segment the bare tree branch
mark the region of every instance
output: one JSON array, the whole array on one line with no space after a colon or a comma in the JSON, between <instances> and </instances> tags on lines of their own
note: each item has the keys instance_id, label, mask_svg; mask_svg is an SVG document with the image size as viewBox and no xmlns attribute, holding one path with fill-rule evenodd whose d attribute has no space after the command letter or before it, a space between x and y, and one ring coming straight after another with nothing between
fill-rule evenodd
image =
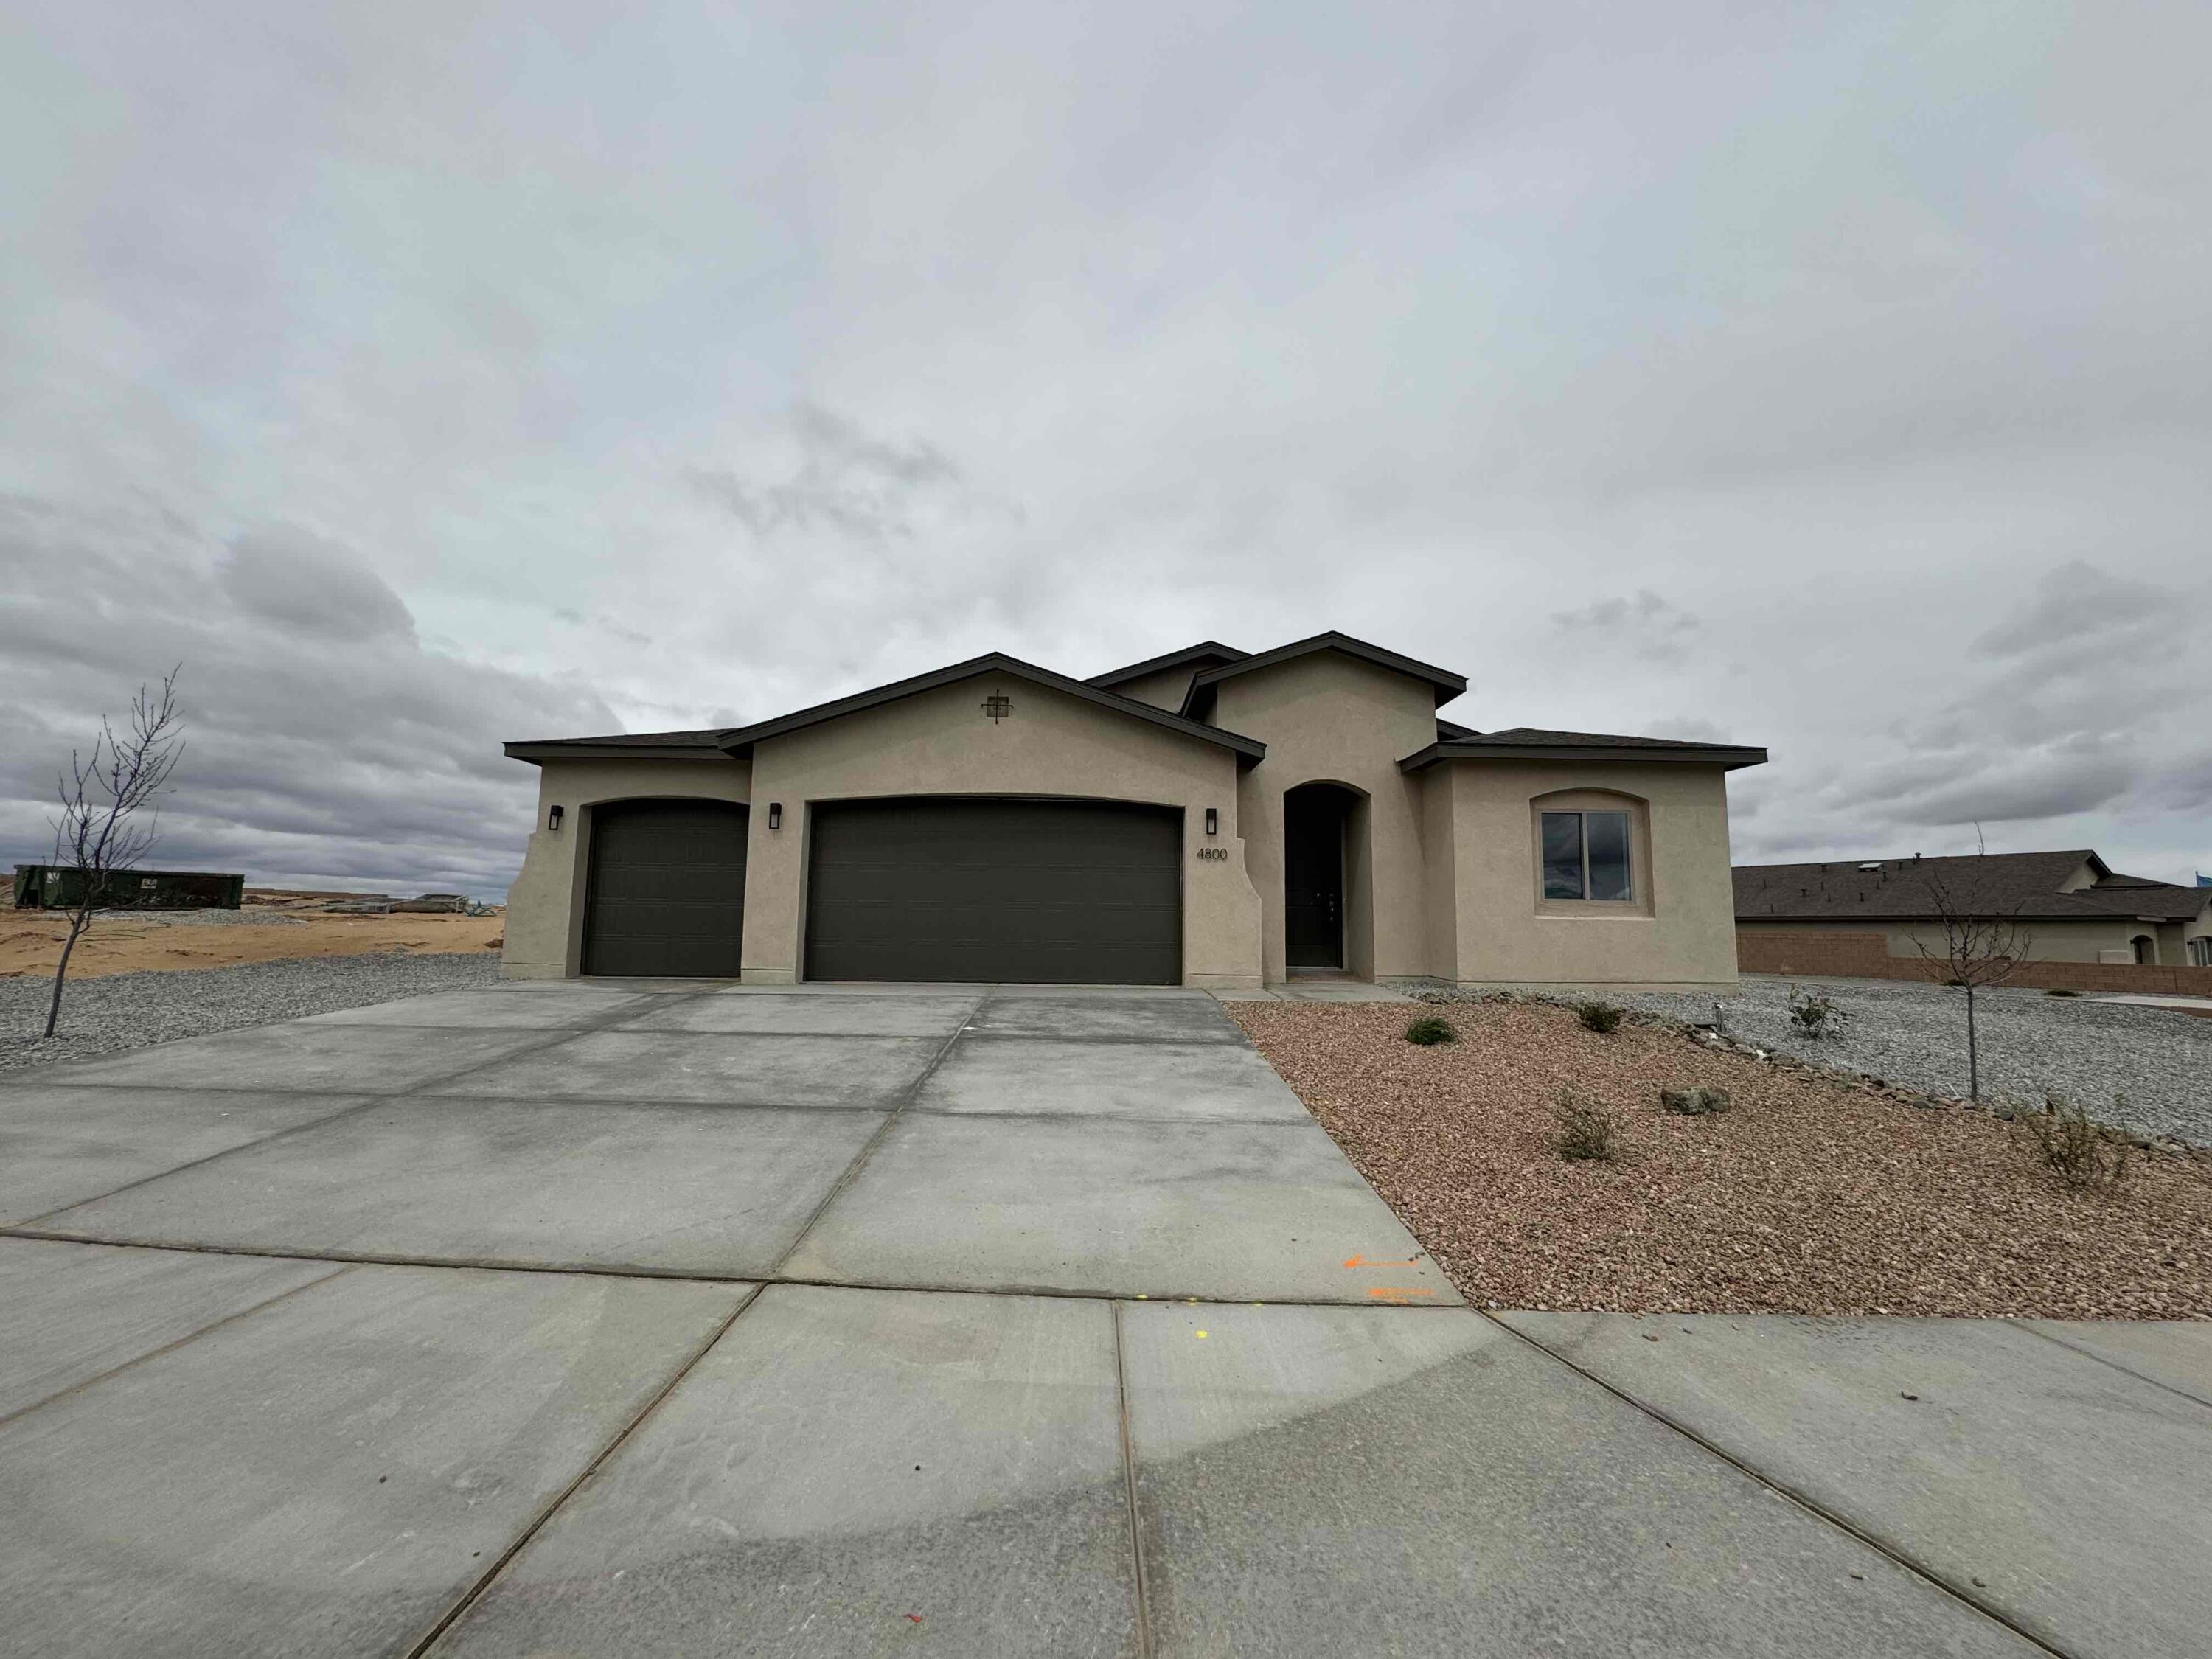
<instances>
[{"instance_id":1,"label":"bare tree branch","mask_svg":"<svg viewBox=\"0 0 2212 1659\"><path fill-rule=\"evenodd\" d=\"M151 850L159 836L158 800L184 751L182 715L175 692L182 665L166 676L157 694L143 684L133 700L128 730L119 736L104 716L88 757L73 750L68 770L58 781L60 817L56 820L53 862L74 878L65 936L42 1036L54 1036L71 954L78 939L91 928L99 909L117 904L114 877L136 866Z\"/></svg>"},{"instance_id":2,"label":"bare tree branch","mask_svg":"<svg viewBox=\"0 0 2212 1659\"><path fill-rule=\"evenodd\" d=\"M2017 972L2033 941L2020 922L2018 901L2008 906L1985 896L1978 903L1974 894L1928 866L1917 872L1943 937L1940 950L1916 932L1912 940L1922 958L1943 967L1947 983L1964 989L1966 1004L1970 1099L1979 1099L1977 999L1979 990L2004 984Z\"/></svg>"}]
</instances>

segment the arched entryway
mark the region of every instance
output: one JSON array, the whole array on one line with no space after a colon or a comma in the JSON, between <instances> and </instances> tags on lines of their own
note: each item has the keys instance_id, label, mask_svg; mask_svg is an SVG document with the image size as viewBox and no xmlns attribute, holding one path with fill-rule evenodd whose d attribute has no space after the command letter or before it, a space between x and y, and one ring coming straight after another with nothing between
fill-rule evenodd
<instances>
[{"instance_id":1,"label":"arched entryway","mask_svg":"<svg viewBox=\"0 0 2212 1659\"><path fill-rule=\"evenodd\" d=\"M2138 934L2131 941L2134 960L2137 964L2154 965L2158 962L2155 940L2149 936Z\"/></svg>"},{"instance_id":2,"label":"arched entryway","mask_svg":"<svg viewBox=\"0 0 2212 1659\"><path fill-rule=\"evenodd\" d=\"M1285 963L1288 969L1344 969L1352 966L1349 935L1352 827L1362 798L1354 791L1334 783L1316 782L1295 787L1284 793Z\"/></svg>"}]
</instances>

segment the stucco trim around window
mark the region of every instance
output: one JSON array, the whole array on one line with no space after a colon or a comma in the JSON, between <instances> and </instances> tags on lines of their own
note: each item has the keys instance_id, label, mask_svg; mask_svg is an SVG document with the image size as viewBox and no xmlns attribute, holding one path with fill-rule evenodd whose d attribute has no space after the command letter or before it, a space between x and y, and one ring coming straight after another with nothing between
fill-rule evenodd
<instances>
[{"instance_id":1,"label":"stucco trim around window","mask_svg":"<svg viewBox=\"0 0 2212 1659\"><path fill-rule=\"evenodd\" d=\"M1571 788L1536 795L1528 801L1528 878L1527 885L1536 915L1565 919L1649 921L1656 916L1649 801L1641 797L1607 789ZM1629 894L1626 898L1599 899L1550 897L1546 891L1544 848L1544 814L1548 813L1624 812L1628 817Z\"/></svg>"}]
</instances>

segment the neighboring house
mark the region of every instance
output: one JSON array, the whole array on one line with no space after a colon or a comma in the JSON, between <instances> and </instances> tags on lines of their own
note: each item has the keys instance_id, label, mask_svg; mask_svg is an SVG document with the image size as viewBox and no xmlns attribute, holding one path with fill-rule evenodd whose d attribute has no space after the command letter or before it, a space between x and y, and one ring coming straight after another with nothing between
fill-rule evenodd
<instances>
[{"instance_id":1,"label":"neighboring house","mask_svg":"<svg viewBox=\"0 0 2212 1659\"><path fill-rule=\"evenodd\" d=\"M1761 748L1521 729L1480 734L1436 714L1466 687L1461 676L1333 632L1255 655L1211 641L1082 681L995 653L742 728L509 743L505 752L542 769L538 824L507 910L504 971L514 977L615 975L738 976L756 985L807 979L1152 982L1245 989L1302 968L1473 982L1713 987L1735 981L1725 774L1765 760Z\"/></svg>"},{"instance_id":2,"label":"neighboring house","mask_svg":"<svg viewBox=\"0 0 2212 1659\"><path fill-rule=\"evenodd\" d=\"M2027 942L2021 958L2034 962L2212 966L2212 890L2113 872L2090 848L2045 852L1741 866L1734 872L1738 927L1748 957L1762 934L1880 932L1893 957L1918 957L1917 939L1941 955L1942 934L1929 896L1931 877L1954 894L1954 904L1984 916L2016 918Z\"/></svg>"}]
</instances>

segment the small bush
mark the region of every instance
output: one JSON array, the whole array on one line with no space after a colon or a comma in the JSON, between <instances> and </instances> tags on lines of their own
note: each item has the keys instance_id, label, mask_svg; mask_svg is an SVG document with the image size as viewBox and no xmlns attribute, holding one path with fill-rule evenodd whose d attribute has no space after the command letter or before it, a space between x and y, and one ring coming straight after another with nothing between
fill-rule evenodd
<instances>
[{"instance_id":1,"label":"small bush","mask_svg":"<svg viewBox=\"0 0 2212 1659\"><path fill-rule=\"evenodd\" d=\"M2013 1121L2027 1131L2037 1161L2071 1185L2081 1188L2107 1188L2120 1182L2131 1162L2136 1148L2127 1133L2095 1120L2067 1097L2046 1093L2042 1111L2016 1110ZM2115 1096L2115 1112L2125 1110L2125 1096Z\"/></svg>"},{"instance_id":2,"label":"small bush","mask_svg":"<svg viewBox=\"0 0 2212 1659\"><path fill-rule=\"evenodd\" d=\"M1799 1032L1808 1039L1820 1041L1841 1038L1854 1017L1822 990L1802 991L1793 986L1789 1001L1790 1018Z\"/></svg>"},{"instance_id":3,"label":"small bush","mask_svg":"<svg viewBox=\"0 0 2212 1659\"><path fill-rule=\"evenodd\" d=\"M1592 1000L1575 1004L1576 1011L1584 1028L1599 1034L1609 1034L1618 1029L1624 1012L1620 1007L1602 1001Z\"/></svg>"},{"instance_id":4,"label":"small bush","mask_svg":"<svg viewBox=\"0 0 2212 1659\"><path fill-rule=\"evenodd\" d=\"M1559 1127L1554 1146L1564 1158L1613 1162L1618 1156L1620 1126L1615 1115L1601 1103L1570 1087L1561 1089L1554 1112Z\"/></svg>"},{"instance_id":5,"label":"small bush","mask_svg":"<svg viewBox=\"0 0 2212 1659\"><path fill-rule=\"evenodd\" d=\"M1660 1103L1664 1109L1679 1115L1692 1115L1719 1114L1729 1109L1731 1100L1727 1089L1713 1086L1699 1086L1677 1090L1662 1088L1659 1092Z\"/></svg>"},{"instance_id":6,"label":"small bush","mask_svg":"<svg viewBox=\"0 0 2212 1659\"><path fill-rule=\"evenodd\" d=\"M2051 997L2063 998L2077 998L2081 994L2078 991L2068 988L2051 988L2045 994Z\"/></svg>"},{"instance_id":7,"label":"small bush","mask_svg":"<svg viewBox=\"0 0 2212 1659\"><path fill-rule=\"evenodd\" d=\"M1427 1046L1455 1042L1458 1040L1454 1029L1443 1018L1430 1015L1418 1018L1410 1024L1405 1033L1405 1040L1416 1045Z\"/></svg>"}]
</instances>

